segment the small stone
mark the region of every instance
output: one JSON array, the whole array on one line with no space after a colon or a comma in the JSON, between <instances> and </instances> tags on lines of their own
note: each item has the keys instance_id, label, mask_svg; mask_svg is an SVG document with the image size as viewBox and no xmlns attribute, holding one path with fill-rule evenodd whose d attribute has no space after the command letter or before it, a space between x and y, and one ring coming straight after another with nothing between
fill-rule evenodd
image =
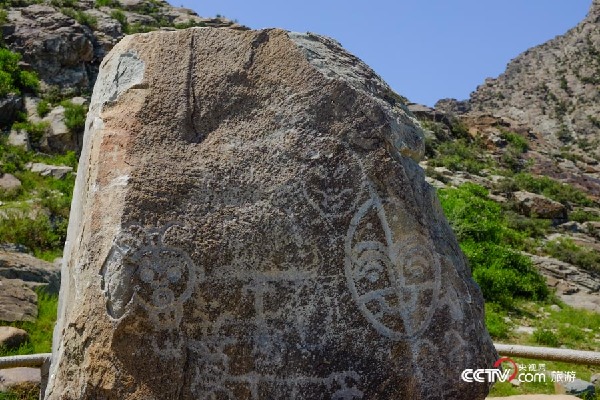
<instances>
[{"instance_id":1,"label":"small stone","mask_svg":"<svg viewBox=\"0 0 600 400\"><path fill-rule=\"evenodd\" d=\"M596 373L591 376L590 381L596 388L598 390L600 390L600 373Z\"/></svg>"},{"instance_id":2,"label":"small stone","mask_svg":"<svg viewBox=\"0 0 600 400\"><path fill-rule=\"evenodd\" d=\"M11 348L18 348L22 344L26 342L29 337L28 333L24 330L17 328L9 326L0 326L0 347Z\"/></svg>"},{"instance_id":3,"label":"small stone","mask_svg":"<svg viewBox=\"0 0 600 400\"><path fill-rule=\"evenodd\" d=\"M21 184L20 180L13 175L8 173L6 173L1 176L0 177L0 189L9 190L15 189L21 186Z\"/></svg>"},{"instance_id":4,"label":"small stone","mask_svg":"<svg viewBox=\"0 0 600 400\"><path fill-rule=\"evenodd\" d=\"M578 397L591 396L595 396L595 386L590 382L578 379L576 379L572 382L554 382L555 393L560 394L566 394L573 395Z\"/></svg>"},{"instance_id":5,"label":"small stone","mask_svg":"<svg viewBox=\"0 0 600 400\"><path fill-rule=\"evenodd\" d=\"M32 368L20 367L18 368L0 369L0 392L4 392L10 390L14 390L18 388L20 392L27 392L32 391L39 387L41 382L41 373L39 368Z\"/></svg>"},{"instance_id":6,"label":"small stone","mask_svg":"<svg viewBox=\"0 0 600 400\"><path fill-rule=\"evenodd\" d=\"M563 309L559 306L555 304L553 304L550 306L550 310L553 311L558 312L562 310Z\"/></svg>"},{"instance_id":7,"label":"small stone","mask_svg":"<svg viewBox=\"0 0 600 400\"><path fill-rule=\"evenodd\" d=\"M521 384L521 383L518 379L514 379L510 381L511 385L515 387L519 387Z\"/></svg>"}]
</instances>

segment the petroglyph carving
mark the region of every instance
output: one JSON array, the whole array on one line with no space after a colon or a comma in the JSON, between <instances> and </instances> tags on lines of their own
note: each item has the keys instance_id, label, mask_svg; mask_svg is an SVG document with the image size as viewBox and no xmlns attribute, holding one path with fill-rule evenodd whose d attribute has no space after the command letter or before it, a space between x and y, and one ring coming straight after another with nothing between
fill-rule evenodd
<instances>
[{"instance_id":1,"label":"petroglyph carving","mask_svg":"<svg viewBox=\"0 0 600 400\"><path fill-rule=\"evenodd\" d=\"M360 194L365 188L365 179L360 162L353 152L347 148L345 144L331 138L322 139L328 146L322 150L309 152L306 156L309 166L303 188L303 194L313 208L319 212L322 217L328 220L341 217L352 213L357 207L360 201Z\"/></svg>"},{"instance_id":2,"label":"petroglyph carving","mask_svg":"<svg viewBox=\"0 0 600 400\"><path fill-rule=\"evenodd\" d=\"M184 302L189 299L194 289L196 281L204 278L201 270L196 267L184 250L164 244L165 238L173 227L182 225L175 223L170 223L159 229L150 228L146 229L136 224L128 226L117 238L102 268L102 285L106 298L108 314L115 319L121 318L133 304L137 304L147 311L155 329L164 328L173 329L181 323Z\"/></svg>"},{"instance_id":3,"label":"petroglyph carving","mask_svg":"<svg viewBox=\"0 0 600 400\"><path fill-rule=\"evenodd\" d=\"M199 399L223 399L236 400L235 390L250 393L249 399L257 400L261 398L260 391L261 387L275 388L286 394L287 398L296 398L298 393L307 390L320 390L320 394L326 394L328 398L342 400L353 400L362 399L363 393L358 387L362 379L356 372L350 371L332 373L323 377L296 374L291 376L283 376L253 372L238 374L233 373L230 358L227 354L227 348L236 344L234 339L215 336L207 336L201 341L192 341L189 346L190 353L194 362L193 368L194 374L192 389L194 396Z\"/></svg>"},{"instance_id":4,"label":"petroglyph carving","mask_svg":"<svg viewBox=\"0 0 600 400\"><path fill-rule=\"evenodd\" d=\"M345 272L348 286L360 310L372 325L380 334L395 340L410 338L420 335L429 325L438 302L441 275L439 257L430 251L433 247L425 238L415 233L403 238L395 238L387 220L386 213L380 199L375 193L370 199L364 203L352 219L345 243Z\"/></svg>"}]
</instances>

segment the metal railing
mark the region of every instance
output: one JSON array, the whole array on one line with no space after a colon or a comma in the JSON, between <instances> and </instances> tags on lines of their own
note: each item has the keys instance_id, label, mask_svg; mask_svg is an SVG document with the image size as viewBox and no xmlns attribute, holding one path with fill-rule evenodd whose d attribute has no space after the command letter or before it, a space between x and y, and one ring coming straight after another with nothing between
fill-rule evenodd
<instances>
[{"instance_id":1,"label":"metal railing","mask_svg":"<svg viewBox=\"0 0 600 400\"><path fill-rule=\"evenodd\" d=\"M498 353L504 356L510 356L544 360L549 361L558 361L576 364L596 365L600 365L600 352L572 350L566 349L528 346L505 344L494 344ZM24 355L16 356L0 357L0 369L19 367L40 367L51 359L51 353L41 353L43 354Z\"/></svg>"}]
</instances>

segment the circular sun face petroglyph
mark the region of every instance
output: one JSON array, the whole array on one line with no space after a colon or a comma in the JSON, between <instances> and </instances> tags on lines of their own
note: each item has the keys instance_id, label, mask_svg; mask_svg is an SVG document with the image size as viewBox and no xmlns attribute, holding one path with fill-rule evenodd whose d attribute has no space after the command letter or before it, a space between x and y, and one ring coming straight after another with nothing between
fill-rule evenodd
<instances>
[{"instance_id":1,"label":"circular sun face petroglyph","mask_svg":"<svg viewBox=\"0 0 600 400\"><path fill-rule=\"evenodd\" d=\"M193 263L183 251L174 248L149 246L136 251L127 261L137 268L138 288L137 293L142 304L147 308L165 308L177 302L183 302L189 298L193 289Z\"/></svg>"},{"instance_id":2,"label":"circular sun face petroglyph","mask_svg":"<svg viewBox=\"0 0 600 400\"><path fill-rule=\"evenodd\" d=\"M420 335L430 323L436 308L440 290L441 272L438 256L429 250L431 247L422 235L415 234L404 240L394 241L393 234L387 222L385 211L379 199L375 198L366 202L359 210L352 220L346 239L346 249L345 272L348 286L361 312L380 334L395 340L410 338Z\"/></svg>"},{"instance_id":3,"label":"circular sun face petroglyph","mask_svg":"<svg viewBox=\"0 0 600 400\"><path fill-rule=\"evenodd\" d=\"M107 309L112 318L120 319L133 304L137 304L146 309L151 319L163 325L176 324L181 320L183 303L191 297L197 278L203 279L202 271L198 269L184 250L165 244L164 239L169 229L179 224L167 224L162 229L144 228L138 225L130 225L119 235L105 262L101 273L102 285L107 301Z\"/></svg>"}]
</instances>

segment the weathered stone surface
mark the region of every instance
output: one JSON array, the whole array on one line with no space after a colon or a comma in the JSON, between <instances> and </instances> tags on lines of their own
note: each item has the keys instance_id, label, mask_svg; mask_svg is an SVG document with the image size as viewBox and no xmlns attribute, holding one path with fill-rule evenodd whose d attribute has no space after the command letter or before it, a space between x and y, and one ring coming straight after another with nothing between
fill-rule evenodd
<instances>
[{"instance_id":1,"label":"weathered stone surface","mask_svg":"<svg viewBox=\"0 0 600 400\"><path fill-rule=\"evenodd\" d=\"M17 348L27 340L29 336L27 332L21 329L9 326L0 326L0 347L11 348Z\"/></svg>"},{"instance_id":2,"label":"weathered stone surface","mask_svg":"<svg viewBox=\"0 0 600 400\"><path fill-rule=\"evenodd\" d=\"M21 368L0 369L0 391L17 390L22 393L34 393L35 389L39 389L41 378L40 368L31 368L19 367Z\"/></svg>"},{"instance_id":3,"label":"weathered stone surface","mask_svg":"<svg viewBox=\"0 0 600 400\"><path fill-rule=\"evenodd\" d=\"M10 93L4 96L0 96L0 127L4 127L11 122L12 122L15 117L17 112L23 108L23 100L21 95Z\"/></svg>"},{"instance_id":4,"label":"weathered stone surface","mask_svg":"<svg viewBox=\"0 0 600 400\"><path fill-rule=\"evenodd\" d=\"M12 252L8 252L0 250L0 277L11 279L19 279L26 282L32 282L45 285L47 290L52 293L58 293L60 285L60 268L56 265L37 258L28 254Z\"/></svg>"},{"instance_id":5,"label":"weathered stone surface","mask_svg":"<svg viewBox=\"0 0 600 400\"><path fill-rule=\"evenodd\" d=\"M62 179L69 173L73 171L73 168L68 166L60 166L50 165L42 163L30 163L26 166L30 171L38 173L43 176L51 176L57 179Z\"/></svg>"},{"instance_id":6,"label":"weathered stone surface","mask_svg":"<svg viewBox=\"0 0 600 400\"><path fill-rule=\"evenodd\" d=\"M20 180L13 175L11 174L6 173L0 175L0 189L6 190L10 190L15 189L21 186L21 184Z\"/></svg>"},{"instance_id":7,"label":"weathered stone surface","mask_svg":"<svg viewBox=\"0 0 600 400\"><path fill-rule=\"evenodd\" d=\"M18 321L34 321L37 317L37 295L25 282L19 279L10 279L0 278L0 321L5 321L9 322Z\"/></svg>"},{"instance_id":8,"label":"weathered stone surface","mask_svg":"<svg viewBox=\"0 0 600 400\"><path fill-rule=\"evenodd\" d=\"M497 356L483 323L483 300L437 199L417 163L424 147L420 132L393 92L373 71L330 39L275 30L241 31L201 28L128 36L105 58L91 101L67 239L48 399L348 399L484 399L488 385L460 382L462 369L491 367Z\"/></svg>"},{"instance_id":9,"label":"weathered stone surface","mask_svg":"<svg viewBox=\"0 0 600 400\"><path fill-rule=\"evenodd\" d=\"M528 216L534 216L541 218L559 220L567 220L567 210L565 206L560 203L547 198L545 196L523 191L517 191L512 194L518 210L521 214Z\"/></svg>"}]
</instances>

